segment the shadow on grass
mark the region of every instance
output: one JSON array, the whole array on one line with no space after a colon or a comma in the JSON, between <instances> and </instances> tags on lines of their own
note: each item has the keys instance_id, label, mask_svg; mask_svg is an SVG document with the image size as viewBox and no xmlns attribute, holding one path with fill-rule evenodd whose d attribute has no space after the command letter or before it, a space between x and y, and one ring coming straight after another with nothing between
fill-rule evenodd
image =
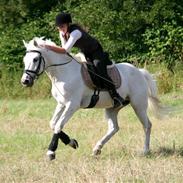
<instances>
[{"instance_id":1,"label":"shadow on grass","mask_svg":"<svg viewBox=\"0 0 183 183\"><path fill-rule=\"evenodd\" d=\"M176 156L183 157L183 147L177 148L163 147L161 147L155 151L151 151L146 155L144 155L148 158L154 158L161 157Z\"/></svg>"}]
</instances>

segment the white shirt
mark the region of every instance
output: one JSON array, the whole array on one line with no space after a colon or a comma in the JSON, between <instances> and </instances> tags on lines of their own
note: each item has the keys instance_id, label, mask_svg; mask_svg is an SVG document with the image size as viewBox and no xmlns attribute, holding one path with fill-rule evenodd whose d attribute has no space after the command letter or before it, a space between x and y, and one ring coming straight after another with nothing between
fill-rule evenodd
<instances>
[{"instance_id":1,"label":"white shirt","mask_svg":"<svg viewBox=\"0 0 183 183\"><path fill-rule=\"evenodd\" d=\"M74 31L70 33L70 36L68 40L66 41L63 35L63 32L60 31L59 34L61 42L62 47L67 51L65 52L70 52L71 50L71 49L76 42L77 40L81 38L82 34L80 30L77 29L75 30Z\"/></svg>"}]
</instances>

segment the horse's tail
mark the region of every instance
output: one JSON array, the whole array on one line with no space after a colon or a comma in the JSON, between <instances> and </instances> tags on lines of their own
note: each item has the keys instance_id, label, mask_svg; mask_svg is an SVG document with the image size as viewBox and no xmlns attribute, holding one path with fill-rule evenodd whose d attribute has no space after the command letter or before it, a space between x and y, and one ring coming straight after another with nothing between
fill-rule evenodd
<instances>
[{"instance_id":1,"label":"horse's tail","mask_svg":"<svg viewBox=\"0 0 183 183\"><path fill-rule=\"evenodd\" d=\"M143 69L139 69L140 71L143 75L147 83L148 87L148 104L151 110L156 118L161 118L162 116L165 112L164 107L162 106L157 94L158 89L157 88L156 82L152 77L151 75L147 70Z\"/></svg>"}]
</instances>

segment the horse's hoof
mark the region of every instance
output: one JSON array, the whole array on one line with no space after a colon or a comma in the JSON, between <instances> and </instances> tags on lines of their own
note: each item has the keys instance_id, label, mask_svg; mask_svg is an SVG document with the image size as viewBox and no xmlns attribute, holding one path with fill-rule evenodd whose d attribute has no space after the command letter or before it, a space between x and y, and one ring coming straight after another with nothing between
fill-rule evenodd
<instances>
[{"instance_id":1,"label":"horse's hoof","mask_svg":"<svg viewBox=\"0 0 183 183\"><path fill-rule=\"evenodd\" d=\"M144 151L143 154L145 156L147 156L151 154L150 150L146 150L148 151Z\"/></svg>"},{"instance_id":2,"label":"horse's hoof","mask_svg":"<svg viewBox=\"0 0 183 183\"><path fill-rule=\"evenodd\" d=\"M56 158L55 154L51 154L49 155L48 156L48 160L51 161L55 159Z\"/></svg>"},{"instance_id":3,"label":"horse's hoof","mask_svg":"<svg viewBox=\"0 0 183 183\"><path fill-rule=\"evenodd\" d=\"M51 151L48 151L47 154L48 160L51 161L55 159L56 157L55 153Z\"/></svg>"},{"instance_id":4,"label":"horse's hoof","mask_svg":"<svg viewBox=\"0 0 183 183\"><path fill-rule=\"evenodd\" d=\"M71 139L69 145L71 147L75 149L77 149L79 147L78 143L75 139Z\"/></svg>"},{"instance_id":5,"label":"horse's hoof","mask_svg":"<svg viewBox=\"0 0 183 183\"><path fill-rule=\"evenodd\" d=\"M93 151L93 155L96 156L100 155L101 153L101 149L97 149Z\"/></svg>"}]
</instances>

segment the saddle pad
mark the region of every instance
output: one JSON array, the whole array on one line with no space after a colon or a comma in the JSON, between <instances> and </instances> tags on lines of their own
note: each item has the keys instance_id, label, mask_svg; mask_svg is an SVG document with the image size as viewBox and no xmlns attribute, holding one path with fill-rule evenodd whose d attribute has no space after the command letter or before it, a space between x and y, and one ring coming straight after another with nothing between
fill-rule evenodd
<instances>
[{"instance_id":1,"label":"saddle pad","mask_svg":"<svg viewBox=\"0 0 183 183\"><path fill-rule=\"evenodd\" d=\"M116 89L120 87L121 85L121 77L119 72L116 66L114 65L116 64L111 64L113 65L109 65L108 64L107 69L108 74L112 80L114 84ZM96 84L95 86L91 78L89 73L88 72L86 64L82 64L81 69L81 74L84 81L85 85L92 89L98 88L96 86Z\"/></svg>"}]
</instances>

